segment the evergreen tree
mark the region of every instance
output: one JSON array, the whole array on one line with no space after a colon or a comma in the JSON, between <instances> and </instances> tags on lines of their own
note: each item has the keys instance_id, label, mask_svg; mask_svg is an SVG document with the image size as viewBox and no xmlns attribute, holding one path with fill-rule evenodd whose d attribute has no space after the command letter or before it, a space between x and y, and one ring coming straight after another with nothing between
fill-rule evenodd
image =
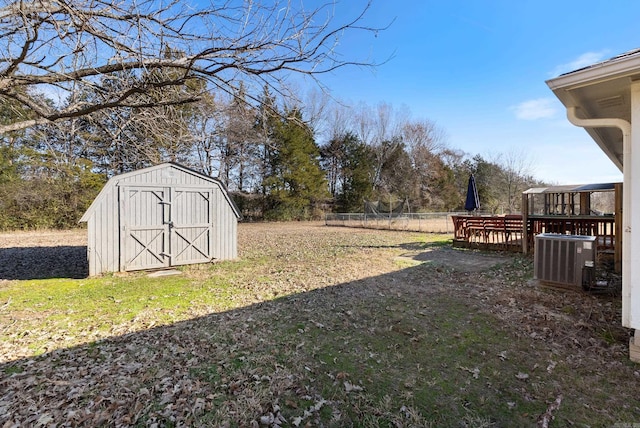
<instances>
[{"instance_id":1,"label":"evergreen tree","mask_svg":"<svg viewBox=\"0 0 640 428\"><path fill-rule=\"evenodd\" d=\"M364 199L368 199L372 192L372 178L374 171L374 164L375 156L370 147L360 141L355 134L348 132L343 135L332 139L322 148L322 164L329 180L329 188L336 204L334 209L338 212L358 212L362 210Z\"/></svg>"},{"instance_id":2,"label":"evergreen tree","mask_svg":"<svg viewBox=\"0 0 640 428\"><path fill-rule=\"evenodd\" d=\"M93 172L91 162L84 159L82 121L77 119L63 128L61 122L47 126L42 125L25 131L17 131L3 135L0 141L0 230L15 229L58 228L76 227L78 220L104 183L103 177ZM11 121L13 115L21 115L20 111L9 101L5 103L0 100L0 116L2 121Z\"/></svg>"},{"instance_id":3,"label":"evergreen tree","mask_svg":"<svg viewBox=\"0 0 640 428\"><path fill-rule=\"evenodd\" d=\"M401 200L404 200L413 195L413 190L417 176L410 158L405 148L405 144L398 138L391 141L383 141L380 145L386 154L380 168L378 184L376 190L379 198L386 199L387 195L392 195Z\"/></svg>"},{"instance_id":4,"label":"evergreen tree","mask_svg":"<svg viewBox=\"0 0 640 428\"><path fill-rule=\"evenodd\" d=\"M449 211L463 209L466 193L466 183L462 193L457 185L456 172L451 166L447 165L439 158L438 159L440 166L437 174L432 185L430 208L436 211Z\"/></svg>"},{"instance_id":5,"label":"evergreen tree","mask_svg":"<svg viewBox=\"0 0 640 428\"><path fill-rule=\"evenodd\" d=\"M92 160L97 170L108 176L124 173L152 165L155 160L160 158L157 147L149 142L146 137L139 139L145 127L141 124L134 108L124 107L118 109L108 108L93 113L87 117L87 130L94 140L88 147L87 154L88 158ZM130 85L137 79L134 73L124 71L103 77L100 86L104 89L100 91L86 90L78 96L92 103L108 102L112 92L117 92Z\"/></svg>"},{"instance_id":6,"label":"evergreen tree","mask_svg":"<svg viewBox=\"0 0 640 428\"><path fill-rule=\"evenodd\" d=\"M343 138L345 155L342 164L343 177L342 186L342 190L338 197L338 207L341 212L357 212L362 210L364 200L370 198L372 186L372 177L373 173L375 156L370 147L358 140L354 134L348 134Z\"/></svg>"},{"instance_id":7,"label":"evergreen tree","mask_svg":"<svg viewBox=\"0 0 640 428\"><path fill-rule=\"evenodd\" d=\"M302 114L298 109L286 112L286 116L278 121L274 133L274 150L269 159L270 175L265 179L264 184L267 194L269 212L265 213L267 218L278 219L307 219L313 215L311 209L328 196L326 181L319 162L319 149L314 140L310 130L302 121Z\"/></svg>"}]
</instances>

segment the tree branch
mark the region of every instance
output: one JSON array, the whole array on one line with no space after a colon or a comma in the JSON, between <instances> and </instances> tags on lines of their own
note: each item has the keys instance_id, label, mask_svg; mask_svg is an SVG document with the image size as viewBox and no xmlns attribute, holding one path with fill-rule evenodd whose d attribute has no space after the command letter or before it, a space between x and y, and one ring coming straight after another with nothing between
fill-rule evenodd
<instances>
[{"instance_id":1,"label":"tree branch","mask_svg":"<svg viewBox=\"0 0 640 428\"><path fill-rule=\"evenodd\" d=\"M345 31L364 31L374 33L384 29L361 25L371 4L369 2L355 18L339 24L335 15L328 14L326 20L319 17L335 4L328 3L308 12L294 8L290 2L237 2L229 0L222 5L198 10L191 9L178 0L174 0L160 8L155 0L19 0L0 8L0 62L7 65L0 72L0 95L15 100L44 122L82 116L102 109L134 106L142 108L154 104L138 97L155 87L173 86L179 87L191 79L203 79L227 93L233 93L239 80L255 81L255 94L259 86L265 85L282 92L282 79L286 72L314 76L349 65L370 67L377 64L364 60L342 60L336 51L337 42ZM105 100L84 105L65 105L64 100L54 100L53 104L41 94L53 86L65 92L97 90L109 94ZM101 87L103 81L118 77L122 72L135 76L135 81L118 89ZM191 102L199 98L191 96L175 96L161 102L167 105ZM0 132L29 128L35 123L30 120L0 128ZM151 82L160 75L166 76L162 82ZM181 78L174 77L178 70Z\"/></svg>"}]
</instances>

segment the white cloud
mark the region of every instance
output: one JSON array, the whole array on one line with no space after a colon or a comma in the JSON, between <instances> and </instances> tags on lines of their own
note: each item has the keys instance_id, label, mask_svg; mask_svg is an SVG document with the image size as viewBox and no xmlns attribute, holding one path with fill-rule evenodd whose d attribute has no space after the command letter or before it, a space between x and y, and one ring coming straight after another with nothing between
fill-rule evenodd
<instances>
[{"instance_id":1,"label":"white cloud","mask_svg":"<svg viewBox=\"0 0 640 428\"><path fill-rule=\"evenodd\" d=\"M537 98L539 99L528 100L510 108L515 112L516 118L524 120L534 120L554 117L558 110L554 105L555 101L553 98Z\"/></svg>"},{"instance_id":2,"label":"white cloud","mask_svg":"<svg viewBox=\"0 0 640 428\"><path fill-rule=\"evenodd\" d=\"M594 64L602 61L606 58L608 54L607 50L596 52L587 52L581 55L577 58L567 63L556 66L554 70L549 73L553 78L561 74L580 69Z\"/></svg>"}]
</instances>

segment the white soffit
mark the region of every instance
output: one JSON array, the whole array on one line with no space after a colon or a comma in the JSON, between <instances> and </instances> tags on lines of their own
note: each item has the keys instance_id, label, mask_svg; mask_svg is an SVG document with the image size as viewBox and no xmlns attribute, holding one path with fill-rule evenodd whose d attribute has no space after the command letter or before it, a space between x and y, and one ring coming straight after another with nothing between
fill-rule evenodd
<instances>
[{"instance_id":1,"label":"white soffit","mask_svg":"<svg viewBox=\"0 0 640 428\"><path fill-rule=\"evenodd\" d=\"M549 80L546 83L565 107L577 107L579 116L584 119L605 118L616 118L630 121L630 84L633 80L640 79L640 48L617 56L608 60L574 71L570 72ZM616 128L584 128L587 132L617 167L622 171L623 161L622 132Z\"/></svg>"}]
</instances>

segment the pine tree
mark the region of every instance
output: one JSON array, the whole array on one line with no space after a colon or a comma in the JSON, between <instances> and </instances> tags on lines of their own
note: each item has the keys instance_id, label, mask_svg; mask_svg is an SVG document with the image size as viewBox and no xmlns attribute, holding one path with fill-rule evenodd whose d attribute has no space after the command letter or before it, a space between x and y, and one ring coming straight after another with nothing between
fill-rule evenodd
<instances>
[{"instance_id":1,"label":"pine tree","mask_svg":"<svg viewBox=\"0 0 640 428\"><path fill-rule=\"evenodd\" d=\"M339 212L358 212L362 210L363 200L370 197L372 190L372 178L374 171L374 154L369 146L360 141L355 134L348 132L343 135L332 139L323 147L322 152L323 165L330 182L330 190L336 204L335 209Z\"/></svg>"},{"instance_id":2,"label":"pine tree","mask_svg":"<svg viewBox=\"0 0 640 428\"><path fill-rule=\"evenodd\" d=\"M362 208L364 200L371 198L372 186L372 179L374 167L374 160L375 156L370 147L357 139L354 134L348 134L345 138L345 157L343 163L344 178L343 189L338 200L343 212L350 212L354 211L359 212Z\"/></svg>"},{"instance_id":3,"label":"pine tree","mask_svg":"<svg viewBox=\"0 0 640 428\"><path fill-rule=\"evenodd\" d=\"M319 149L314 140L310 128L303 123L301 111L293 109L277 122L274 131L274 149L269 161L270 174L264 181L270 209L266 216L273 219L306 219L311 217L312 213L310 209L318 203L328 197L327 184L319 162Z\"/></svg>"}]
</instances>

